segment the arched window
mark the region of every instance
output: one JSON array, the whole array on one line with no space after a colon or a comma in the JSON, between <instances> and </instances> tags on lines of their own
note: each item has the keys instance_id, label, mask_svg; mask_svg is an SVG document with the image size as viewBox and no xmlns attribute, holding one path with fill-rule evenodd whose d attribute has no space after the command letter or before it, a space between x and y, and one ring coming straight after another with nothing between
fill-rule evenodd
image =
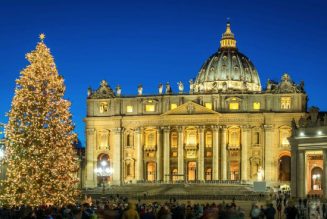
<instances>
[{"instance_id":1,"label":"arched window","mask_svg":"<svg viewBox=\"0 0 327 219\"><path fill-rule=\"evenodd\" d=\"M171 147L176 148L178 145L178 135L176 131L172 131L174 132L171 132Z\"/></svg>"},{"instance_id":2,"label":"arched window","mask_svg":"<svg viewBox=\"0 0 327 219\"><path fill-rule=\"evenodd\" d=\"M279 178L278 176L279 181L290 181L291 179L291 157L286 155L281 157L280 156L279 163Z\"/></svg>"},{"instance_id":3,"label":"arched window","mask_svg":"<svg viewBox=\"0 0 327 219\"><path fill-rule=\"evenodd\" d=\"M147 180L150 181L154 181L156 176L156 166L155 162L148 162L147 165Z\"/></svg>"},{"instance_id":4,"label":"arched window","mask_svg":"<svg viewBox=\"0 0 327 219\"><path fill-rule=\"evenodd\" d=\"M177 173L178 175L178 170L176 168L172 170L172 181L177 181L178 180L178 176Z\"/></svg>"},{"instance_id":5,"label":"arched window","mask_svg":"<svg viewBox=\"0 0 327 219\"><path fill-rule=\"evenodd\" d=\"M205 173L206 177L205 175L207 181L213 180L212 179L212 169L211 168L207 168Z\"/></svg>"},{"instance_id":6,"label":"arched window","mask_svg":"<svg viewBox=\"0 0 327 219\"><path fill-rule=\"evenodd\" d=\"M207 131L206 133L205 142L205 146L209 148L213 147L212 146L212 132L211 131Z\"/></svg>"}]
</instances>

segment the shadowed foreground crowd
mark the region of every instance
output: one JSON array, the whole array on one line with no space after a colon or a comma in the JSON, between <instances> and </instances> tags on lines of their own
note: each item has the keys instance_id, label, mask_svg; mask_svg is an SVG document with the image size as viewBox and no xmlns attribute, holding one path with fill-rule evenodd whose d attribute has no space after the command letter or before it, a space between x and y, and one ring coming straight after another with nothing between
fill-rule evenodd
<instances>
[{"instance_id":1,"label":"shadowed foreground crowd","mask_svg":"<svg viewBox=\"0 0 327 219\"><path fill-rule=\"evenodd\" d=\"M0 218L3 219L217 219L240 219L247 218L258 219L265 218L270 219L277 218L276 211L272 204L260 207L254 204L249 212L245 212L233 201L230 203L223 202L219 204L213 203L209 204L180 204L175 201L162 204L155 202L146 204L140 203L135 204L115 200L117 201L110 201L98 202L94 205L84 204L81 206L75 206L71 205L61 208L41 206L36 208L27 207L27 206L8 208L4 207L0 208ZM286 215L287 219L297 218L297 209L293 206L289 206L285 209L290 208L293 215Z\"/></svg>"}]
</instances>

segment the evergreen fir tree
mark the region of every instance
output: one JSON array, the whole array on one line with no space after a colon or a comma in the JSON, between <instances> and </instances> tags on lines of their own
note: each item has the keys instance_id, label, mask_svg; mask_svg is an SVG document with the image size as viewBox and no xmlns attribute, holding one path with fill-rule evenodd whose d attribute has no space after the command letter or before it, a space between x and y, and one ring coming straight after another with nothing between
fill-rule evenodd
<instances>
[{"instance_id":1,"label":"evergreen fir tree","mask_svg":"<svg viewBox=\"0 0 327 219\"><path fill-rule=\"evenodd\" d=\"M2 183L3 188L2 201L10 205L20 205L24 204L34 206L47 204L62 205L75 202L76 197L78 193L76 185L78 181L77 178L78 165L75 151L73 145L77 138L73 131L74 127L72 123L70 109L71 103L63 98L65 90L64 79L58 74L53 56L43 41L45 36L41 34L40 41L37 45L35 50L25 55L30 64L25 69L21 71L20 78L16 80L15 96L13 98L10 112L8 113L9 121L6 130L8 141L4 162L7 167L6 175L7 179Z\"/></svg>"}]
</instances>

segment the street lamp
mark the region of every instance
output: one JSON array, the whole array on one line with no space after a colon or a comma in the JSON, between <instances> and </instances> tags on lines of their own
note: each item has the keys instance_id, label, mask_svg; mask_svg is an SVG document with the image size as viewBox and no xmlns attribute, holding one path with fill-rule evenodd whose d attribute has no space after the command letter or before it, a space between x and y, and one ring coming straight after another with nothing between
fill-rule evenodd
<instances>
[{"instance_id":1,"label":"street lamp","mask_svg":"<svg viewBox=\"0 0 327 219\"><path fill-rule=\"evenodd\" d=\"M107 162L106 160L102 160L99 167L96 168L95 171L97 175L98 176L102 177L102 192L104 196L105 190L105 184L106 178L112 175L113 173L113 169L109 167Z\"/></svg>"}]
</instances>

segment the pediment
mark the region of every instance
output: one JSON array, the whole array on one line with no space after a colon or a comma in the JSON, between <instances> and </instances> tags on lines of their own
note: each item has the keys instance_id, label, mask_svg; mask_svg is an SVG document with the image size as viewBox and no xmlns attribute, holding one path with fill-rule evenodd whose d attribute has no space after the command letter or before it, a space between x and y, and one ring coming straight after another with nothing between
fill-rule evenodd
<instances>
[{"instance_id":1,"label":"pediment","mask_svg":"<svg viewBox=\"0 0 327 219\"><path fill-rule=\"evenodd\" d=\"M205 114L218 114L217 112L207 108L203 106L198 104L191 101L188 102L183 104L174 109L171 110L161 115L188 115Z\"/></svg>"}]
</instances>

